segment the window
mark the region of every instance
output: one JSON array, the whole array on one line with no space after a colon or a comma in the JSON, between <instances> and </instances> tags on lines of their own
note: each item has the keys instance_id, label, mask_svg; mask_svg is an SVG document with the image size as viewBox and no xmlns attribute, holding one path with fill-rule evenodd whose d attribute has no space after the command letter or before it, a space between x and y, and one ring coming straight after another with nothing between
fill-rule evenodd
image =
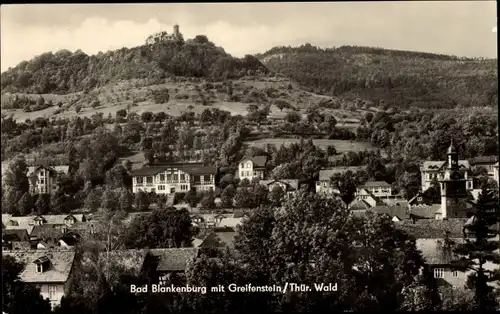
<instances>
[{"instance_id":1,"label":"window","mask_svg":"<svg viewBox=\"0 0 500 314\"><path fill-rule=\"evenodd\" d=\"M40 177L44 177L44 173L45 175L44 171L41 171L40 173Z\"/></svg>"},{"instance_id":2,"label":"window","mask_svg":"<svg viewBox=\"0 0 500 314\"><path fill-rule=\"evenodd\" d=\"M152 184L153 182L153 177L148 176L147 178L146 176L146 183L148 184Z\"/></svg>"},{"instance_id":3,"label":"window","mask_svg":"<svg viewBox=\"0 0 500 314\"><path fill-rule=\"evenodd\" d=\"M210 182L211 180L211 176L209 175L204 175L203 181L204 180L206 182Z\"/></svg>"},{"instance_id":4,"label":"window","mask_svg":"<svg viewBox=\"0 0 500 314\"><path fill-rule=\"evenodd\" d=\"M442 268L435 268L434 271L434 278L443 278L444 276L444 269Z\"/></svg>"},{"instance_id":5,"label":"window","mask_svg":"<svg viewBox=\"0 0 500 314\"><path fill-rule=\"evenodd\" d=\"M52 300L56 300L57 286L51 285L48 290L49 290L49 299Z\"/></svg>"},{"instance_id":6,"label":"window","mask_svg":"<svg viewBox=\"0 0 500 314\"><path fill-rule=\"evenodd\" d=\"M45 193L45 186L41 186L40 189L40 191L41 193Z\"/></svg>"},{"instance_id":7,"label":"window","mask_svg":"<svg viewBox=\"0 0 500 314\"><path fill-rule=\"evenodd\" d=\"M159 179L160 177L160 182L164 182L165 180L165 174L160 174Z\"/></svg>"},{"instance_id":8,"label":"window","mask_svg":"<svg viewBox=\"0 0 500 314\"><path fill-rule=\"evenodd\" d=\"M180 180L182 181L186 180L185 175L186 174L180 174Z\"/></svg>"},{"instance_id":9,"label":"window","mask_svg":"<svg viewBox=\"0 0 500 314\"><path fill-rule=\"evenodd\" d=\"M252 166L251 162L248 162L247 164L247 168L251 168L251 164Z\"/></svg>"},{"instance_id":10,"label":"window","mask_svg":"<svg viewBox=\"0 0 500 314\"><path fill-rule=\"evenodd\" d=\"M173 181L176 182L179 180L179 175L178 174L174 174L173 177Z\"/></svg>"},{"instance_id":11,"label":"window","mask_svg":"<svg viewBox=\"0 0 500 314\"><path fill-rule=\"evenodd\" d=\"M458 271L453 271L452 276L453 274L453 278L458 278Z\"/></svg>"},{"instance_id":12,"label":"window","mask_svg":"<svg viewBox=\"0 0 500 314\"><path fill-rule=\"evenodd\" d=\"M159 185L158 188L158 190L165 190L165 186L163 185Z\"/></svg>"},{"instance_id":13,"label":"window","mask_svg":"<svg viewBox=\"0 0 500 314\"><path fill-rule=\"evenodd\" d=\"M36 263L36 272L38 273L42 273L43 271L43 265L42 263L38 263L37 265Z\"/></svg>"},{"instance_id":14,"label":"window","mask_svg":"<svg viewBox=\"0 0 500 314\"><path fill-rule=\"evenodd\" d=\"M45 179L41 178L40 180L40 184L45 184Z\"/></svg>"},{"instance_id":15,"label":"window","mask_svg":"<svg viewBox=\"0 0 500 314\"><path fill-rule=\"evenodd\" d=\"M195 175L194 177L194 181L196 182L200 182L201 180L200 176L199 175Z\"/></svg>"},{"instance_id":16,"label":"window","mask_svg":"<svg viewBox=\"0 0 500 314\"><path fill-rule=\"evenodd\" d=\"M418 198L417 196L417 201L422 201L422 197L420 195Z\"/></svg>"},{"instance_id":17,"label":"window","mask_svg":"<svg viewBox=\"0 0 500 314\"><path fill-rule=\"evenodd\" d=\"M167 180L169 183L172 179L172 175L171 174L167 174Z\"/></svg>"},{"instance_id":18,"label":"window","mask_svg":"<svg viewBox=\"0 0 500 314\"><path fill-rule=\"evenodd\" d=\"M142 184L143 182L143 177L137 177L136 180L137 184Z\"/></svg>"},{"instance_id":19,"label":"window","mask_svg":"<svg viewBox=\"0 0 500 314\"><path fill-rule=\"evenodd\" d=\"M242 169L245 168L245 164L243 163L241 163L240 165L240 169L241 167Z\"/></svg>"}]
</instances>

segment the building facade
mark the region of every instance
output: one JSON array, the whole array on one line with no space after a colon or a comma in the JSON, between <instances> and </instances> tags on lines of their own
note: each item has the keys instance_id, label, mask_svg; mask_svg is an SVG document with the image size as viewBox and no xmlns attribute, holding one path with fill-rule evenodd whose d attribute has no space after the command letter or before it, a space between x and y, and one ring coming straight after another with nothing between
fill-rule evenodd
<instances>
[{"instance_id":1,"label":"building facade","mask_svg":"<svg viewBox=\"0 0 500 314\"><path fill-rule=\"evenodd\" d=\"M27 251L3 251L4 256L11 256L18 261L22 262L25 266L20 275L20 279L24 282L40 288L40 293L44 299L48 298L52 307L53 308L60 304L62 297L69 293L73 271L73 267L75 255L75 251L71 250L39 251L34 250Z\"/></svg>"},{"instance_id":2,"label":"building facade","mask_svg":"<svg viewBox=\"0 0 500 314\"><path fill-rule=\"evenodd\" d=\"M364 184L364 185L357 188L357 194L363 193L363 190L370 192L372 194L377 197L391 197L392 195L392 186L388 183L384 181L369 181Z\"/></svg>"},{"instance_id":3,"label":"building facade","mask_svg":"<svg viewBox=\"0 0 500 314\"><path fill-rule=\"evenodd\" d=\"M31 194L52 194L57 186L57 179L59 175L63 174L67 174L69 170L69 166L57 166L53 167L43 166L38 166L28 167L27 177L30 185L29 190Z\"/></svg>"},{"instance_id":4,"label":"building facade","mask_svg":"<svg viewBox=\"0 0 500 314\"><path fill-rule=\"evenodd\" d=\"M437 182L444 179L445 174L448 164L448 160L446 161L425 161L421 167L421 191L425 191L432 186L433 182ZM458 160L458 169L463 175L466 180L466 186L467 190L473 190L473 178L469 175L471 170L469 162L466 160Z\"/></svg>"},{"instance_id":5,"label":"building facade","mask_svg":"<svg viewBox=\"0 0 500 314\"><path fill-rule=\"evenodd\" d=\"M241 160L239 164L238 171L238 176L240 180L249 179L247 180L251 181L255 178L262 180L266 179L266 172L267 156L255 156L253 157L246 157Z\"/></svg>"},{"instance_id":6,"label":"building facade","mask_svg":"<svg viewBox=\"0 0 500 314\"><path fill-rule=\"evenodd\" d=\"M134 194L140 191L149 192L154 192L158 194L172 194L180 192L185 193L191 190L200 191L204 191L215 190L217 170L215 167L207 167L200 164L173 164L169 165L162 165L147 167L131 172L133 185L132 190Z\"/></svg>"},{"instance_id":7,"label":"building facade","mask_svg":"<svg viewBox=\"0 0 500 314\"><path fill-rule=\"evenodd\" d=\"M493 177L495 181L496 181L498 185L499 183L499 162L498 162L494 165L493 170Z\"/></svg>"}]
</instances>

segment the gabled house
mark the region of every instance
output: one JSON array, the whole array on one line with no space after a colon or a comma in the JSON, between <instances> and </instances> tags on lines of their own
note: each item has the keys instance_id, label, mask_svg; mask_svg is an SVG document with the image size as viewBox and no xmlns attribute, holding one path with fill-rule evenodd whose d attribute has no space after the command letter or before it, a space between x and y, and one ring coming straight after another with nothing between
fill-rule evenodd
<instances>
[{"instance_id":1,"label":"gabled house","mask_svg":"<svg viewBox=\"0 0 500 314\"><path fill-rule=\"evenodd\" d=\"M493 176L494 174L494 168L495 166L498 162L498 156L480 156L473 158L469 159L469 163L471 167L471 169L476 170L480 168L482 168L486 170L488 174L488 175Z\"/></svg>"},{"instance_id":2,"label":"gabled house","mask_svg":"<svg viewBox=\"0 0 500 314\"><path fill-rule=\"evenodd\" d=\"M31 284L40 288L41 294L43 298L48 298L53 308L60 304L61 298L69 292L73 271L73 267L75 256L75 251L38 251L31 250L27 251L3 251L4 256L11 256L25 265L24 269L20 275L20 279L24 282Z\"/></svg>"},{"instance_id":3,"label":"gabled house","mask_svg":"<svg viewBox=\"0 0 500 314\"><path fill-rule=\"evenodd\" d=\"M187 163L181 164L156 165L142 168L131 172L133 186L132 191L134 194L140 191L149 192L154 192L158 194L173 194L179 192L185 193L191 190L200 191L204 191L215 190L216 178L218 172L216 167L205 166L201 163Z\"/></svg>"},{"instance_id":4,"label":"gabled house","mask_svg":"<svg viewBox=\"0 0 500 314\"><path fill-rule=\"evenodd\" d=\"M262 180L266 178L267 173L266 168L268 160L268 156L255 156L253 157L246 157L242 159L239 163L238 172L238 177L240 180L247 179L251 182L254 178L258 178Z\"/></svg>"},{"instance_id":5,"label":"gabled house","mask_svg":"<svg viewBox=\"0 0 500 314\"><path fill-rule=\"evenodd\" d=\"M40 165L36 166L28 167L27 175L30 187L30 194L48 194L52 193L55 189L57 185L57 177L62 174L67 174L69 171L69 166L49 166Z\"/></svg>"},{"instance_id":6,"label":"gabled house","mask_svg":"<svg viewBox=\"0 0 500 314\"><path fill-rule=\"evenodd\" d=\"M173 282L183 282L188 265L198 257L199 249L197 248L161 248L157 249L150 249L146 257L144 264L144 271L148 274L150 278L156 281L157 280L159 284L166 284L168 281Z\"/></svg>"},{"instance_id":7,"label":"gabled house","mask_svg":"<svg viewBox=\"0 0 500 314\"><path fill-rule=\"evenodd\" d=\"M361 205L361 201L366 204L370 207L379 206L384 206L385 204L381 199L373 194L370 189L359 188L353 201L349 206L350 208L355 204ZM364 209L362 208L357 208L360 209Z\"/></svg>"},{"instance_id":8,"label":"gabled house","mask_svg":"<svg viewBox=\"0 0 500 314\"><path fill-rule=\"evenodd\" d=\"M370 182L366 182L363 186L357 187L357 194L363 193L363 190L369 192L375 196L380 198L385 197L391 197L392 195L392 186L388 183L384 181L368 181Z\"/></svg>"},{"instance_id":9,"label":"gabled house","mask_svg":"<svg viewBox=\"0 0 500 314\"><path fill-rule=\"evenodd\" d=\"M281 180L261 180L260 179L259 184L264 186L270 191L272 191L275 187L279 187L285 192L288 197L299 190L299 180L297 179L283 179Z\"/></svg>"},{"instance_id":10,"label":"gabled house","mask_svg":"<svg viewBox=\"0 0 500 314\"><path fill-rule=\"evenodd\" d=\"M215 248L225 248L234 249L234 242L236 234L235 230L233 228L229 228L217 228L207 236L199 246L201 248L208 248L206 247Z\"/></svg>"},{"instance_id":11,"label":"gabled house","mask_svg":"<svg viewBox=\"0 0 500 314\"><path fill-rule=\"evenodd\" d=\"M28 233L26 229L2 229L2 248L9 250L30 250L30 239Z\"/></svg>"}]
</instances>

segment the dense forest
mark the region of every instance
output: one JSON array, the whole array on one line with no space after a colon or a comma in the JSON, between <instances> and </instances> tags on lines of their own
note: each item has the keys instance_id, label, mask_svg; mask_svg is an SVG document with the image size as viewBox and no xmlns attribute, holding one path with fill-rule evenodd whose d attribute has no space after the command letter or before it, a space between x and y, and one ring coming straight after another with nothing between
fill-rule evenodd
<instances>
[{"instance_id":1,"label":"dense forest","mask_svg":"<svg viewBox=\"0 0 500 314\"><path fill-rule=\"evenodd\" d=\"M381 49L381 48L343 46L338 48L321 49L307 44L299 47L276 47L260 55L256 56L272 71L281 73L295 80L306 88L317 93L352 99L358 98L401 108L419 107L424 108L443 108L487 106L496 106L498 97L497 68L497 61L493 59L489 60L464 58L427 53Z\"/></svg>"},{"instance_id":2,"label":"dense forest","mask_svg":"<svg viewBox=\"0 0 500 314\"><path fill-rule=\"evenodd\" d=\"M267 69L254 57L249 55L241 59L234 58L208 40L206 36L198 36L185 42L159 42L154 44L138 46L130 49L126 48L90 56L79 50L73 53L67 50L62 50L55 53L49 52L40 55L29 61L25 61L1 74L1 85L3 92L42 94L52 93L63 94L88 90L121 80L136 79L161 79L169 75L191 77L201 77L214 80L237 78L248 74L261 73L268 73Z\"/></svg>"}]
</instances>

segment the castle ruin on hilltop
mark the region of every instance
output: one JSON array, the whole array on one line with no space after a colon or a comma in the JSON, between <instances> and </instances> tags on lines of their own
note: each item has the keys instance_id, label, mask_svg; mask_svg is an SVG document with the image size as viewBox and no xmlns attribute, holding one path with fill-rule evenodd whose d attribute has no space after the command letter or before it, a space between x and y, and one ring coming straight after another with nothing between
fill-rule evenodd
<instances>
[{"instance_id":1,"label":"castle ruin on hilltop","mask_svg":"<svg viewBox=\"0 0 500 314\"><path fill-rule=\"evenodd\" d=\"M173 33L169 34L165 31L154 34L149 36L146 40L146 45L150 45L161 42L178 41L182 41L183 37L179 30L179 25L175 24L173 27Z\"/></svg>"}]
</instances>

